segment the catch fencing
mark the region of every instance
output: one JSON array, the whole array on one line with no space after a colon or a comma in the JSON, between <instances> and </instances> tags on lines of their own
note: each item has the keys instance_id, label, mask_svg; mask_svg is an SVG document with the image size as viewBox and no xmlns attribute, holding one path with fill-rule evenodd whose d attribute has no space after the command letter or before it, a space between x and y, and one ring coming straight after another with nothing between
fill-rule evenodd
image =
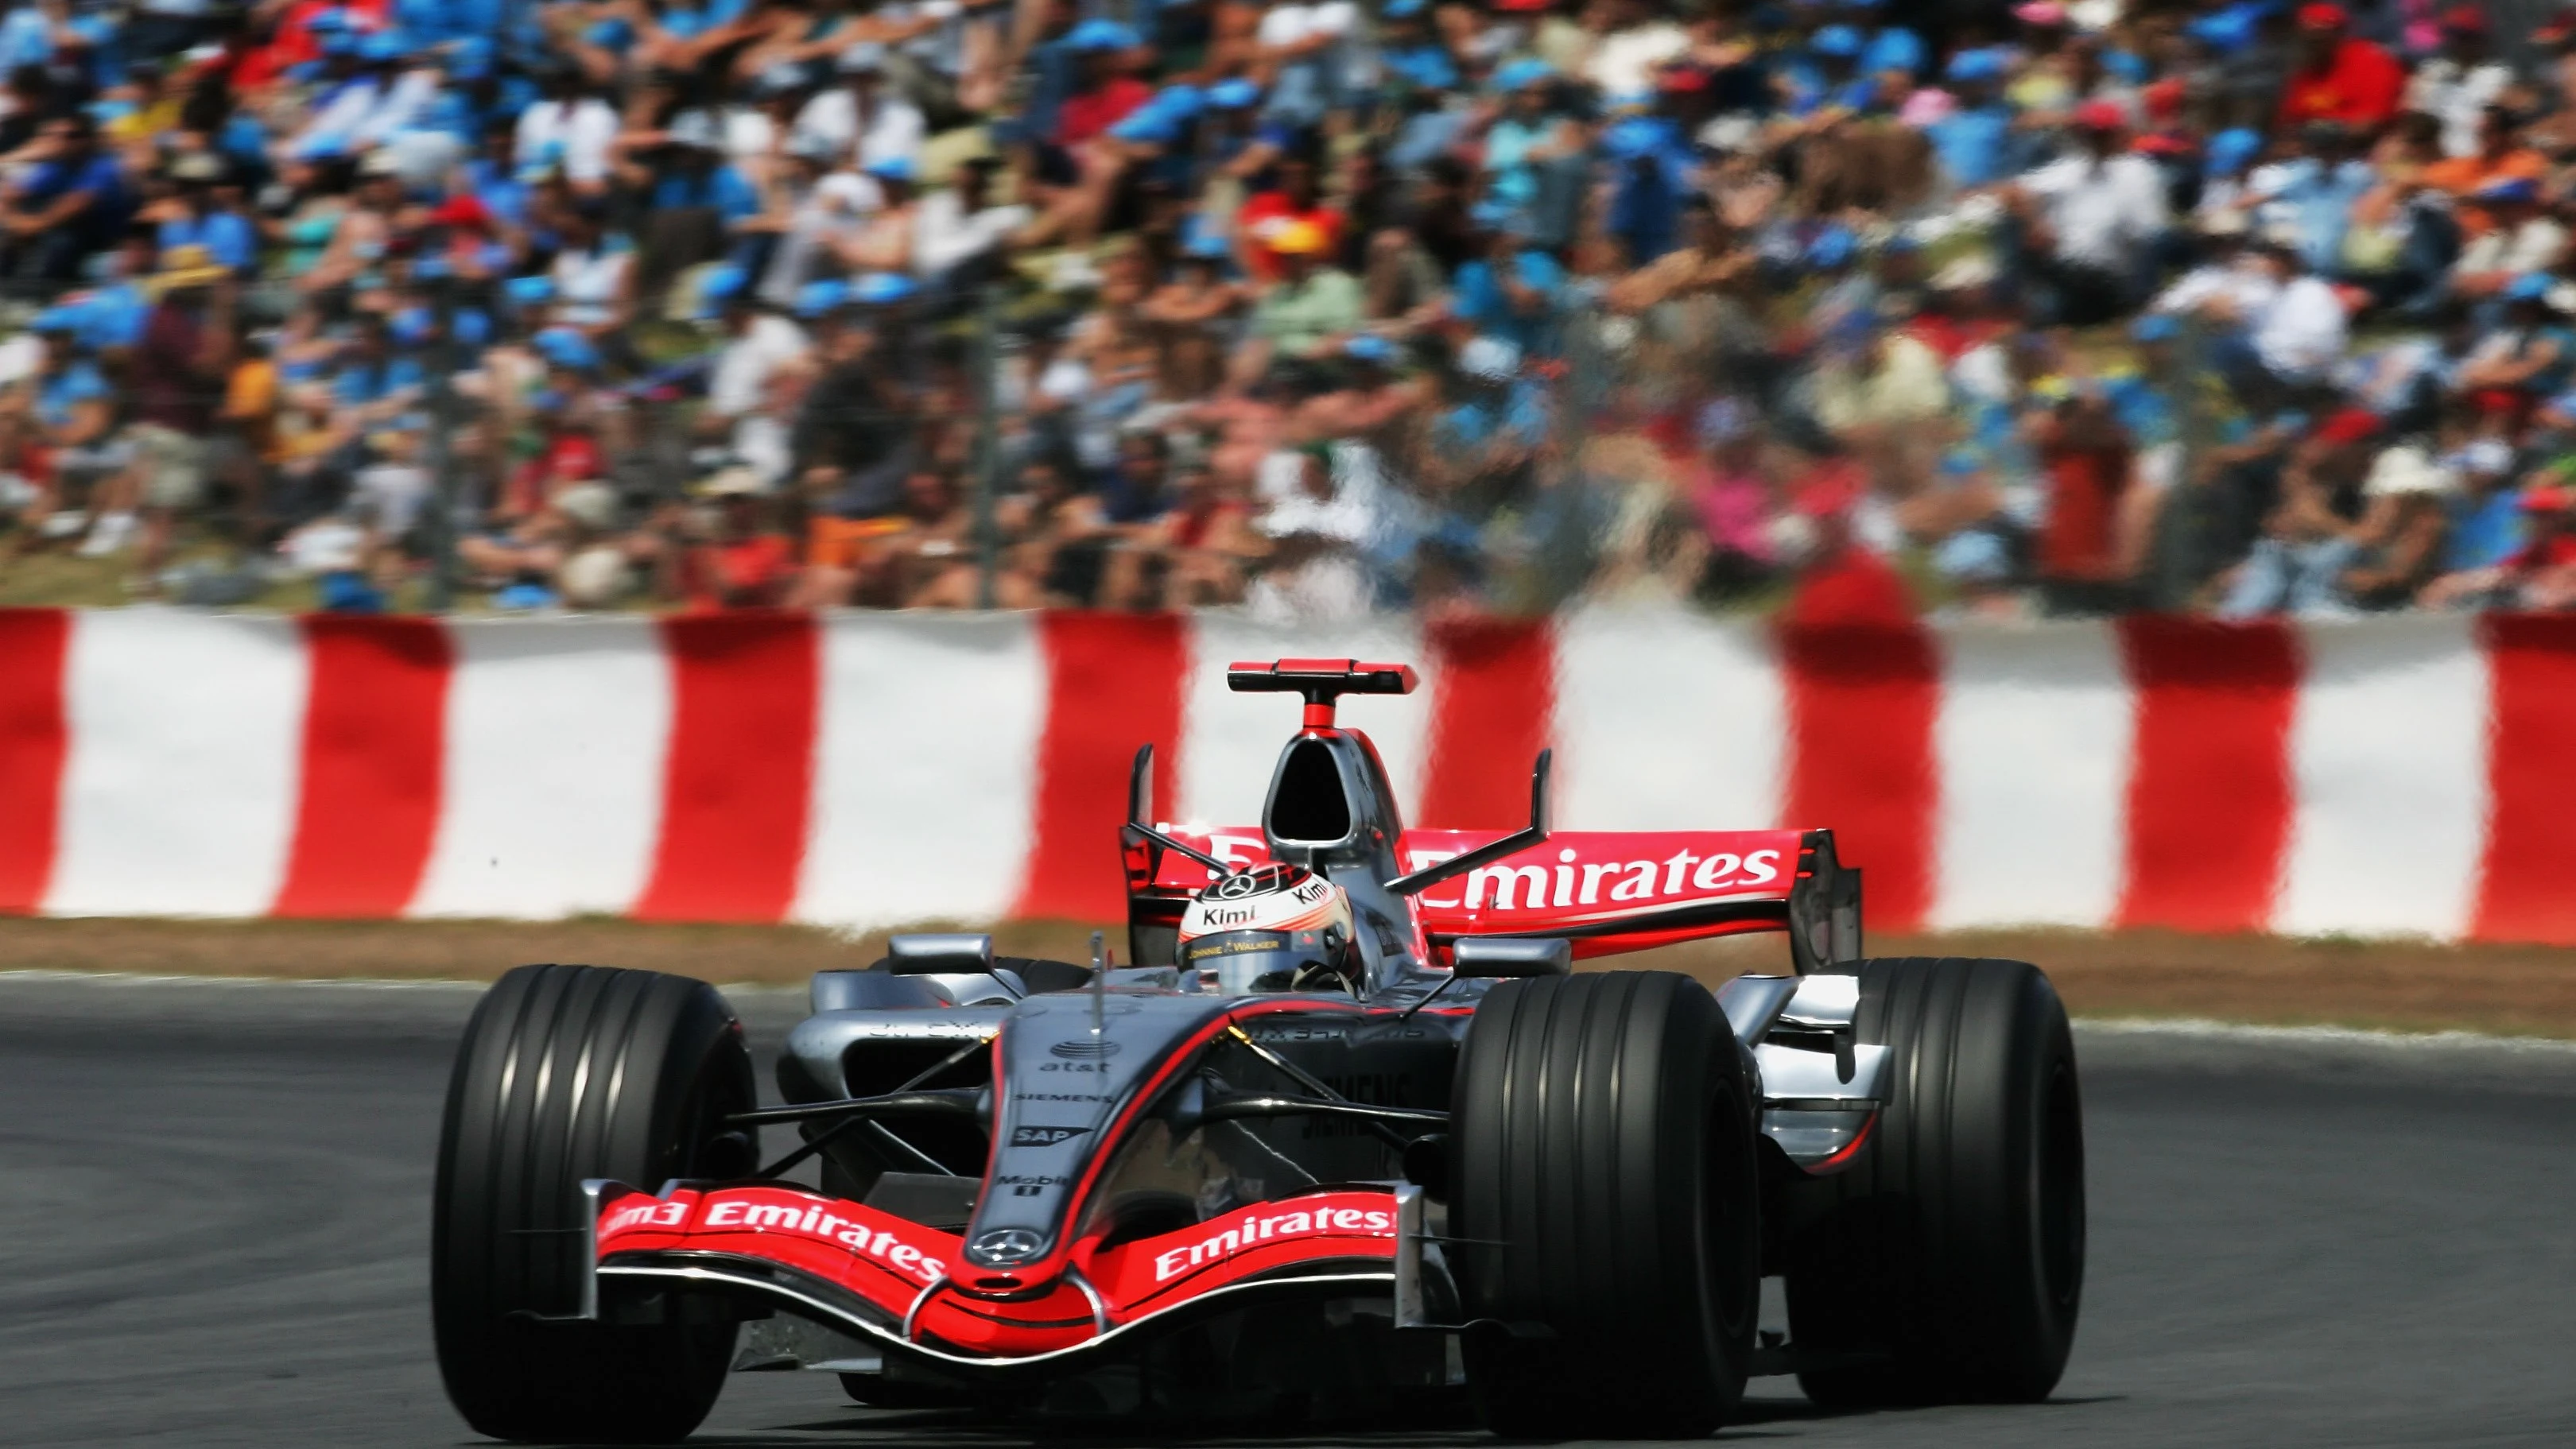
<instances>
[{"instance_id":1,"label":"catch fencing","mask_svg":"<svg viewBox=\"0 0 2576 1449\"><path fill-rule=\"evenodd\" d=\"M1114 918L1121 904L1113 840L1135 746L1156 744L1158 815L1176 823L1251 824L1293 711L1223 687L1228 660L1300 655L1413 661L1425 678L1414 697L1348 699L1343 716L1379 742L1409 822L1503 828L1524 820L1531 758L1557 749L1558 821L1569 830L1830 825L1867 876L1867 919L1877 930L2022 924L2576 942L2576 618L2418 617L2307 625L2226 625L2158 618L1991 627L1771 625L1662 610L1588 609L1550 620L1277 628L1230 614L776 615L493 621L225 616L162 610L0 611L0 911L56 915L550 918L598 912L648 919L881 925L935 919Z\"/></svg>"}]
</instances>

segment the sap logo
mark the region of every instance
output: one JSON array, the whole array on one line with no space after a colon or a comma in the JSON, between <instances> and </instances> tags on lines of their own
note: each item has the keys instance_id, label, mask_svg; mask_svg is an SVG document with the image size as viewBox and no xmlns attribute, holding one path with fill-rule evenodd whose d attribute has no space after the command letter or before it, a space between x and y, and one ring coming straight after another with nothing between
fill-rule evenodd
<instances>
[{"instance_id":1,"label":"sap logo","mask_svg":"<svg viewBox=\"0 0 2576 1449\"><path fill-rule=\"evenodd\" d=\"M1576 852L1568 847L1553 868L1540 865L1501 865L1478 868L1468 874L1463 906L1470 910L1548 909L1622 902L1643 903L1728 888L1761 886L1779 880L1781 851L1765 848L1740 857L1725 851L1702 856L1686 848L1663 860L1579 862ZM1456 907L1462 901L1424 901L1427 906Z\"/></svg>"},{"instance_id":2,"label":"sap logo","mask_svg":"<svg viewBox=\"0 0 2576 1449\"><path fill-rule=\"evenodd\" d=\"M1013 1129L1009 1145L1016 1147L1051 1147L1092 1131L1090 1127L1056 1126L1021 1126Z\"/></svg>"}]
</instances>

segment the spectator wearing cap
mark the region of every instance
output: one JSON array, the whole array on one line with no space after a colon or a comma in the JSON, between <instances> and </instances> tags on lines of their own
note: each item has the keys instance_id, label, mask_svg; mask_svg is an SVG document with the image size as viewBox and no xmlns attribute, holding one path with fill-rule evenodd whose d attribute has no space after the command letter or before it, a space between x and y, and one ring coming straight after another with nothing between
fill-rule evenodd
<instances>
[{"instance_id":1,"label":"spectator wearing cap","mask_svg":"<svg viewBox=\"0 0 2576 1449\"><path fill-rule=\"evenodd\" d=\"M2440 143L2447 156L2469 156L2480 149L2480 130L2486 108L2497 103L2514 82L2513 69L2491 54L2488 17L2476 4L2452 4L2439 15L2439 51L2417 67L2408 85L2404 109L2434 116L2441 122Z\"/></svg>"},{"instance_id":2,"label":"spectator wearing cap","mask_svg":"<svg viewBox=\"0 0 2576 1449\"><path fill-rule=\"evenodd\" d=\"M2502 326L2489 331L2459 368L2455 386L2473 394L2501 394L2498 409L2517 419L2526 416L2537 401L2563 392L2576 368L2576 334L2556 304L2555 291L2560 284L2548 274L2534 273L2514 278L2497 293L2503 305Z\"/></svg>"},{"instance_id":3,"label":"spectator wearing cap","mask_svg":"<svg viewBox=\"0 0 2576 1449\"><path fill-rule=\"evenodd\" d=\"M2263 531L2242 563L2229 573L2217 612L2225 618L2249 618L2282 613L2306 616L2347 612L2352 604L2342 591L2343 579L2362 549L2356 526L2362 507L2361 489L2369 471L2380 424L2375 415L2349 408L2330 416L2291 455L2281 477L2279 499L2263 522Z\"/></svg>"},{"instance_id":4,"label":"spectator wearing cap","mask_svg":"<svg viewBox=\"0 0 2576 1449\"><path fill-rule=\"evenodd\" d=\"M2403 68L2383 47L2350 34L2350 16L2341 6L2322 0L2309 0L2295 11L2298 33L2295 61L2282 95L2277 118L2281 125L2294 127L2317 121L2335 121L2358 135L2373 135L2396 115L2408 80Z\"/></svg>"},{"instance_id":5,"label":"spectator wearing cap","mask_svg":"<svg viewBox=\"0 0 2576 1449\"><path fill-rule=\"evenodd\" d=\"M1357 328L1363 317L1363 298L1357 281L1348 273L1326 264L1326 236L1313 224L1295 219L1272 229L1266 246L1278 266L1278 277L1262 293L1250 317L1250 335L1266 345L1271 356L1303 357L1318 353L1327 342Z\"/></svg>"},{"instance_id":6,"label":"spectator wearing cap","mask_svg":"<svg viewBox=\"0 0 2576 1449\"><path fill-rule=\"evenodd\" d=\"M775 607L787 602L798 578L795 544L776 523L774 502L747 469L731 468L710 477L693 490L703 502L676 528L676 546L666 550L666 591L682 597L697 611Z\"/></svg>"},{"instance_id":7,"label":"spectator wearing cap","mask_svg":"<svg viewBox=\"0 0 2576 1449\"><path fill-rule=\"evenodd\" d=\"M2034 544L2034 564L2043 605L2051 614L2091 614L2115 611L2127 604L2133 568L2120 531L2125 495L2134 483L2135 442L2121 425L2103 389L2089 382L2079 387L2059 381L2052 387L2033 389L2021 431L2037 464L2045 498Z\"/></svg>"},{"instance_id":8,"label":"spectator wearing cap","mask_svg":"<svg viewBox=\"0 0 2576 1449\"><path fill-rule=\"evenodd\" d=\"M1568 279L1565 269L1548 250L1535 244L1515 216L1487 216L1490 229L1482 255L1459 266L1453 278L1451 313L1474 333L1507 341L1524 357L1554 355L1558 304Z\"/></svg>"},{"instance_id":9,"label":"spectator wearing cap","mask_svg":"<svg viewBox=\"0 0 2576 1449\"><path fill-rule=\"evenodd\" d=\"M1457 88L1461 79L1454 55L1427 24L1428 0L1390 0L1379 11L1378 45L1381 64L1405 86L1420 92L1440 92Z\"/></svg>"},{"instance_id":10,"label":"spectator wearing cap","mask_svg":"<svg viewBox=\"0 0 2576 1449\"><path fill-rule=\"evenodd\" d=\"M2151 160L2122 151L2126 120L2115 104L2093 100L2078 107L2073 116L2076 153L2020 176L2010 193L2023 229L2019 245L2032 254L2034 276L2044 287L2045 316L2068 325L2089 325L2117 315L2143 294L2144 270L2169 223L2163 181Z\"/></svg>"},{"instance_id":11,"label":"spectator wearing cap","mask_svg":"<svg viewBox=\"0 0 2576 1449\"><path fill-rule=\"evenodd\" d=\"M167 252L149 287L157 299L126 371L132 418L127 431L136 469L130 494L144 518L143 570L149 578L167 551L176 514L201 502L207 476L207 446L236 355L235 286L232 275L201 246L183 246Z\"/></svg>"},{"instance_id":12,"label":"spectator wearing cap","mask_svg":"<svg viewBox=\"0 0 2576 1449\"><path fill-rule=\"evenodd\" d=\"M308 293L323 293L352 284L375 271L396 240L405 195L396 160L390 153L379 151L358 162L353 194L332 219L329 240L314 265L300 278L300 288Z\"/></svg>"},{"instance_id":13,"label":"spectator wearing cap","mask_svg":"<svg viewBox=\"0 0 2576 1449\"><path fill-rule=\"evenodd\" d=\"M337 363L330 380L335 403L355 420L368 424L379 423L416 405L427 379L417 359L398 348L390 321L381 315L370 315L359 320Z\"/></svg>"},{"instance_id":14,"label":"spectator wearing cap","mask_svg":"<svg viewBox=\"0 0 2576 1449\"><path fill-rule=\"evenodd\" d=\"M1858 28L1845 24L1828 24L1812 32L1799 52L1785 58L1776 74L1784 102L1783 109L1792 118L1807 119L1827 111L1854 111L1867 109L1878 96L1875 81L1860 74L1859 64L1867 43Z\"/></svg>"},{"instance_id":15,"label":"spectator wearing cap","mask_svg":"<svg viewBox=\"0 0 2576 1449\"><path fill-rule=\"evenodd\" d=\"M714 320L721 340L708 375L706 414L702 417L702 431L728 434L763 403L778 371L801 363L809 356L810 342L804 332L791 320L759 305L742 270L728 264L711 268L698 284L700 318Z\"/></svg>"},{"instance_id":16,"label":"spectator wearing cap","mask_svg":"<svg viewBox=\"0 0 2576 1449\"><path fill-rule=\"evenodd\" d=\"M1942 175L1954 189L1969 190L1996 183L2012 171L2014 111L2001 97L1999 83L2006 73L2003 57L1989 49L1964 49L1953 56L1944 73L1955 104L1923 128L1933 147Z\"/></svg>"},{"instance_id":17,"label":"spectator wearing cap","mask_svg":"<svg viewBox=\"0 0 2576 1449\"><path fill-rule=\"evenodd\" d=\"M2447 504L2460 487L2456 473L2436 463L2422 442L2408 442L2388 447L2374 459L2362 488L2363 513L2352 533L2357 556L2338 583L2343 595L2361 609L2382 610L2407 606L2439 574L2448 524Z\"/></svg>"},{"instance_id":18,"label":"spectator wearing cap","mask_svg":"<svg viewBox=\"0 0 2576 1449\"><path fill-rule=\"evenodd\" d=\"M897 159L918 165L929 129L921 107L889 90L885 82L887 48L876 40L862 40L841 50L834 64L841 83L817 93L798 113L790 137L821 148L825 153L861 167L883 160Z\"/></svg>"},{"instance_id":19,"label":"spectator wearing cap","mask_svg":"<svg viewBox=\"0 0 2576 1449\"><path fill-rule=\"evenodd\" d=\"M950 175L950 184L922 196L915 220L914 260L917 273L926 284L962 289L976 284L991 274L1000 255L1034 218L1029 206L997 203L992 196L992 180L1001 163L997 157L977 157L960 164Z\"/></svg>"},{"instance_id":20,"label":"spectator wearing cap","mask_svg":"<svg viewBox=\"0 0 2576 1449\"><path fill-rule=\"evenodd\" d=\"M1653 92L1658 70L1685 57L1693 47L1689 32L1666 12L1641 0L1607 0L1585 7L1581 22L1590 34L1590 44L1579 73L1607 98L1641 97Z\"/></svg>"},{"instance_id":21,"label":"spectator wearing cap","mask_svg":"<svg viewBox=\"0 0 2576 1449\"><path fill-rule=\"evenodd\" d=\"M1485 200L1522 217L1530 235L1546 245L1561 245L1572 238L1575 209L1580 206L1586 156L1582 129L1560 109L1558 79L1555 69L1540 61L1522 59L1497 69L1493 84L1500 97L1501 111L1484 133L1483 168L1486 178Z\"/></svg>"},{"instance_id":22,"label":"spectator wearing cap","mask_svg":"<svg viewBox=\"0 0 2576 1449\"><path fill-rule=\"evenodd\" d=\"M725 156L716 120L709 112L695 108L674 113L661 131L630 133L620 138L620 181L650 201L637 243L632 288L638 306L657 307L672 279L685 269L746 251L744 226L764 215L763 199L751 180Z\"/></svg>"},{"instance_id":23,"label":"spectator wearing cap","mask_svg":"<svg viewBox=\"0 0 2576 1449\"><path fill-rule=\"evenodd\" d=\"M2350 321L2346 305L2331 283L2309 270L2295 232L2273 229L2257 237L2251 254L2279 288L2260 313L2247 316L2242 344L2254 367L2238 370L2239 379L2254 388L2256 397L2273 396L2263 388L2267 382L2276 388L2301 389L2323 384L2342 361L2349 341Z\"/></svg>"},{"instance_id":24,"label":"spectator wearing cap","mask_svg":"<svg viewBox=\"0 0 2576 1449\"><path fill-rule=\"evenodd\" d=\"M1238 258L1245 273L1256 282L1267 283L1286 274L1275 245L1275 238L1293 224L1304 227L1321 237L1320 254L1338 255L1347 218L1324 199L1316 162L1305 154L1282 155L1270 169L1266 184L1256 189L1234 216L1233 231L1238 243Z\"/></svg>"},{"instance_id":25,"label":"spectator wearing cap","mask_svg":"<svg viewBox=\"0 0 2576 1449\"><path fill-rule=\"evenodd\" d=\"M2540 204L2539 185L2525 178L2496 179L2471 195L2486 219L2484 230L2461 250L2451 272L2450 287L2455 295L2476 300L2498 295L2521 279L2554 271L2567 257L2570 238L2566 227Z\"/></svg>"},{"instance_id":26,"label":"spectator wearing cap","mask_svg":"<svg viewBox=\"0 0 2576 1449\"><path fill-rule=\"evenodd\" d=\"M2550 170L2547 158L2523 142L2512 110L2492 105L2481 113L2477 147L2470 154L2452 157L2425 167L2422 173L2423 185L2450 194L2457 202L2461 227L2472 238L2483 234L2495 223L2491 214L2477 198L2479 193L2502 182L2527 181L2538 187Z\"/></svg>"},{"instance_id":27,"label":"spectator wearing cap","mask_svg":"<svg viewBox=\"0 0 2576 1449\"><path fill-rule=\"evenodd\" d=\"M1253 38L1257 70L1266 80L1265 114L1269 119L1292 126L1315 126L1347 102L1350 88L1346 48L1360 26L1359 8L1349 0L1288 0L1263 7Z\"/></svg>"},{"instance_id":28,"label":"spectator wearing cap","mask_svg":"<svg viewBox=\"0 0 2576 1449\"><path fill-rule=\"evenodd\" d=\"M853 272L910 273L915 265L916 224L920 205L916 188L917 170L913 161L889 157L870 162L864 174L877 187L881 200L853 229L830 237L829 247L842 266Z\"/></svg>"},{"instance_id":29,"label":"spectator wearing cap","mask_svg":"<svg viewBox=\"0 0 2576 1449\"><path fill-rule=\"evenodd\" d=\"M543 180L559 176L577 192L595 196L604 192L611 178L614 148L620 128L616 112L594 92L588 80L574 67L558 66L539 73L540 98L520 112L514 127L513 163L524 180Z\"/></svg>"},{"instance_id":30,"label":"spectator wearing cap","mask_svg":"<svg viewBox=\"0 0 2576 1449\"><path fill-rule=\"evenodd\" d=\"M2520 549L2524 540L2524 514L2515 484L2516 454L2512 446L2496 435L2470 437L2457 418L2446 423L2442 436L2445 445L2436 462L2456 480L2456 487L2445 500L2446 534L2436 577L2417 597L2419 607L2440 607L2465 601L2472 588L2443 580L2458 574L2478 575L2498 569Z\"/></svg>"},{"instance_id":31,"label":"spectator wearing cap","mask_svg":"<svg viewBox=\"0 0 2576 1449\"><path fill-rule=\"evenodd\" d=\"M1132 73L1131 55L1139 39L1126 25L1106 19L1091 19L1075 27L1065 41L1078 60L1075 84L1058 107L1051 141L1070 154L1100 136L1149 100L1153 90Z\"/></svg>"},{"instance_id":32,"label":"spectator wearing cap","mask_svg":"<svg viewBox=\"0 0 2576 1449\"><path fill-rule=\"evenodd\" d=\"M2300 127L2296 154L2257 169L2248 177L2244 196L2259 226L2284 227L2294 234L2308 267L2329 275L2341 266L2344 237L2354 208L2378 177L2370 162L2353 152L2353 137L2339 122L2315 121Z\"/></svg>"},{"instance_id":33,"label":"spectator wearing cap","mask_svg":"<svg viewBox=\"0 0 2576 1449\"><path fill-rule=\"evenodd\" d=\"M42 346L35 370L11 388L7 405L11 413L26 418L51 466L39 476L39 496L21 518L26 529L37 538L63 538L88 533L82 550L95 556L123 547L135 525L131 513L108 518L99 504L115 502L98 487L123 465L122 453L109 443L117 422L117 394L92 360L81 353L79 336L82 320L78 310L58 303L35 316L30 327Z\"/></svg>"},{"instance_id":34,"label":"spectator wearing cap","mask_svg":"<svg viewBox=\"0 0 2576 1449\"><path fill-rule=\"evenodd\" d=\"M604 202L578 195L551 204L549 223L559 242L547 275L552 285L551 325L576 330L595 341L621 335L633 316L636 303L635 255L628 242L609 233Z\"/></svg>"},{"instance_id":35,"label":"spectator wearing cap","mask_svg":"<svg viewBox=\"0 0 2576 1449\"><path fill-rule=\"evenodd\" d=\"M2561 474L2536 474L2514 499L2521 519L2522 541L2500 564L2445 574L2424 589L2420 602L2431 608L2467 606L2518 609L2564 609L2576 605L2576 492L2565 484Z\"/></svg>"},{"instance_id":36,"label":"spectator wearing cap","mask_svg":"<svg viewBox=\"0 0 2576 1449\"><path fill-rule=\"evenodd\" d=\"M157 245L163 250L191 244L204 247L220 265L245 278L255 271L259 261L259 238L253 222L238 208L238 188L227 185L230 171L224 159L211 151L191 151L172 159L165 172L176 188L174 195L146 211L145 219L155 223Z\"/></svg>"},{"instance_id":37,"label":"spectator wearing cap","mask_svg":"<svg viewBox=\"0 0 2576 1449\"><path fill-rule=\"evenodd\" d=\"M1128 547L1113 555L1103 601L1115 607L1183 608L1240 603L1244 597L1246 565L1266 552L1266 544L1253 529L1251 511L1239 496L1219 483L1213 470L1202 460L1174 462L1170 505L1153 520L1131 531Z\"/></svg>"},{"instance_id":38,"label":"spectator wearing cap","mask_svg":"<svg viewBox=\"0 0 2576 1449\"><path fill-rule=\"evenodd\" d=\"M953 474L926 466L912 471L904 480L899 511L872 524L876 531L856 549L839 577L826 576L818 582L828 596L813 602L857 603L888 607L957 609L975 606L980 580L975 548L974 517Z\"/></svg>"},{"instance_id":39,"label":"spectator wearing cap","mask_svg":"<svg viewBox=\"0 0 2576 1449\"><path fill-rule=\"evenodd\" d=\"M914 422L901 405L904 396L893 359L863 310L851 303L847 286L838 282L811 283L797 310L814 338L816 375L796 415L789 445L793 473L817 508L843 518L875 518L891 511L899 498L903 479L916 464Z\"/></svg>"}]
</instances>

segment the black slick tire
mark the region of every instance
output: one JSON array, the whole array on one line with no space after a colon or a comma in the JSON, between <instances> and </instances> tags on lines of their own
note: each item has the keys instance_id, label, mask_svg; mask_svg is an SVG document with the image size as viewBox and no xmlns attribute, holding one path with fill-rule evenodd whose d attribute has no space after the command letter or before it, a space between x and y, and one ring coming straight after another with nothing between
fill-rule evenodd
<instances>
[{"instance_id":1,"label":"black slick tire","mask_svg":"<svg viewBox=\"0 0 2576 1449\"><path fill-rule=\"evenodd\" d=\"M2043 973L2026 963L1966 957L1863 960L1838 968L1860 976L1856 1040L1885 1045L1884 1105L1870 1135L1840 1173L1790 1182L1784 1195L1787 1304L1802 1386L1812 1399L1829 1406L2044 1400L2061 1377L2075 1333L2085 1257L2083 1129L2074 1053L2064 1008Z\"/></svg>"},{"instance_id":2,"label":"black slick tire","mask_svg":"<svg viewBox=\"0 0 2576 1449\"><path fill-rule=\"evenodd\" d=\"M1451 1108L1448 1248L1472 1329L1464 1341L1468 1373L1489 1429L1509 1437L1698 1437L1725 1422L1739 1406L1759 1307L1760 1242L1754 1116L1741 1054L1709 990L1675 973L1616 972L1504 982L1483 999L1463 1050Z\"/></svg>"},{"instance_id":3,"label":"black slick tire","mask_svg":"<svg viewBox=\"0 0 2576 1449\"><path fill-rule=\"evenodd\" d=\"M584 1276L580 1183L609 1178L655 1191L670 1178L691 1176L728 1113L756 1105L751 1062L733 1013L706 983L659 973L541 964L510 971L484 996L468 1025L451 1075L437 1165L431 1269L434 1336L445 1390L461 1415L479 1434L521 1441L667 1442L688 1436L713 1406L733 1354L735 1324L674 1311L663 1322L631 1325L540 1321L578 1312Z\"/></svg>"}]
</instances>

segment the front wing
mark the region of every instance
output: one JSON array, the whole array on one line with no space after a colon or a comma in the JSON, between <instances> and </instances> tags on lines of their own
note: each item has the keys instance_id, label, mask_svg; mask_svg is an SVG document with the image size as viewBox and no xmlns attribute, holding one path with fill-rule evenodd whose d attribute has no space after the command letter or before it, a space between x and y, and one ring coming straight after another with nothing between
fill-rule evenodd
<instances>
[{"instance_id":1,"label":"front wing","mask_svg":"<svg viewBox=\"0 0 2576 1449\"><path fill-rule=\"evenodd\" d=\"M1392 1297L1399 1326L1420 1323L1423 1222L1419 1188L1338 1187L1242 1208L1186 1229L1105 1248L1078 1247L1066 1272L1054 1282L1006 1295L970 1292L949 1277L962 1248L961 1238L863 1205L784 1185L705 1186L673 1183L657 1195L615 1182L588 1182L592 1277L582 1316L601 1317L603 1289L681 1287L752 1296L894 1352L960 1368L1002 1371L1066 1364L1150 1324L1260 1296Z\"/></svg>"}]
</instances>

